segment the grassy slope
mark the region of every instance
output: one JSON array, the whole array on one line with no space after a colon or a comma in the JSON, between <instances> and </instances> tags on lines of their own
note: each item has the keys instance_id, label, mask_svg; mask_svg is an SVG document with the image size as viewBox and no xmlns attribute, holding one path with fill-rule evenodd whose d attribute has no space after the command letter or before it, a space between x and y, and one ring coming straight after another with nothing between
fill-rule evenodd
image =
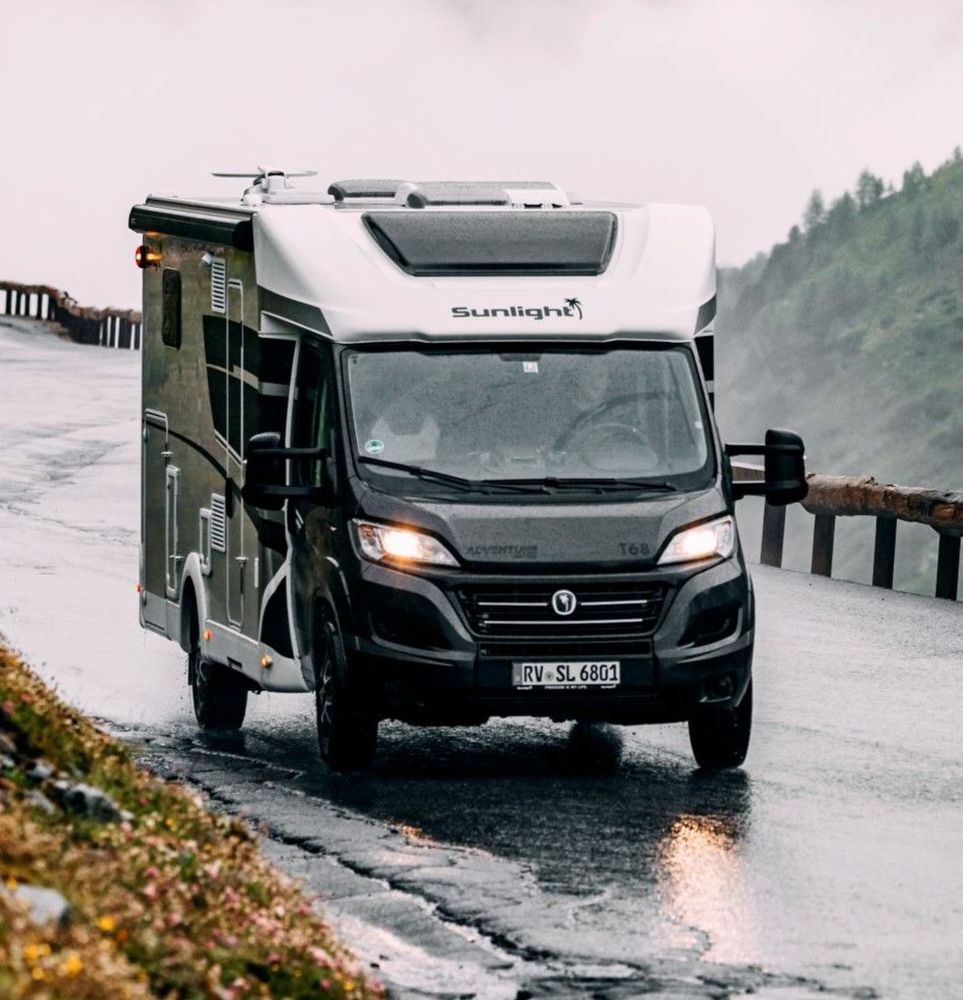
<instances>
[{"instance_id":1,"label":"grassy slope","mask_svg":"<svg viewBox=\"0 0 963 1000\"><path fill-rule=\"evenodd\" d=\"M730 439L757 438L766 426L790 426L804 434L812 470L835 474L874 474L879 480L963 490L963 161L951 160L938 169L918 192L901 191L848 218L845 213L772 250L768 256L722 275L717 345L719 415L724 434ZM919 581L926 590L933 585L926 570Z\"/></svg>"},{"instance_id":2,"label":"grassy slope","mask_svg":"<svg viewBox=\"0 0 963 1000\"><path fill-rule=\"evenodd\" d=\"M198 797L183 788L157 780L134 765L126 749L95 729L85 718L58 700L19 660L0 645L0 731L16 741L18 766L0 771L0 995L4 997L213 997L236 1000L246 997L379 997L380 987L364 982L348 955L292 881L270 866L241 822L205 811ZM53 815L29 802L29 793L45 786L26 776L24 762L41 757L64 776L98 786L132 816L128 822L100 823L56 811ZM66 928L34 926L6 891L20 884L48 886L60 891L71 904L72 918Z\"/></svg>"}]
</instances>

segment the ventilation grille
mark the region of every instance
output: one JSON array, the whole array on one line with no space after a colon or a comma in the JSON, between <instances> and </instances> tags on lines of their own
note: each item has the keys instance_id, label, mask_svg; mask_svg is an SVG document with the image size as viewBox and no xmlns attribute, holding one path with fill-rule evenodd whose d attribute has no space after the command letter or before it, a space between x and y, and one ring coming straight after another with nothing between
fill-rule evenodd
<instances>
[{"instance_id":1,"label":"ventilation grille","mask_svg":"<svg viewBox=\"0 0 963 1000\"><path fill-rule=\"evenodd\" d=\"M211 549L221 552L226 552L226 524L225 499L222 495L211 494L209 528Z\"/></svg>"},{"instance_id":2,"label":"ventilation grille","mask_svg":"<svg viewBox=\"0 0 963 1000\"><path fill-rule=\"evenodd\" d=\"M226 261L222 258L214 258L211 264L211 308L214 313L225 313L226 309Z\"/></svg>"}]
</instances>

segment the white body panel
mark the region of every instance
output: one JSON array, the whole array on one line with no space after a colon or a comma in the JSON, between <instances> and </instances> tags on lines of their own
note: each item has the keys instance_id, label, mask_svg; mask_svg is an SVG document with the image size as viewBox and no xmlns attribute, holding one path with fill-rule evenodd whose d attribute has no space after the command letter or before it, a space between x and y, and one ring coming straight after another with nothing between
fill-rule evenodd
<instances>
[{"instance_id":1,"label":"white body panel","mask_svg":"<svg viewBox=\"0 0 963 1000\"><path fill-rule=\"evenodd\" d=\"M609 338L625 334L663 339L688 339L694 336L699 309L715 295L715 246L713 222L707 210L695 205L585 206L613 211L618 217L618 231L611 261L603 274L596 276L415 277L390 260L366 230L362 221L363 210L382 210L379 205L343 207L324 205L259 207L253 221L256 266L259 287L320 309L326 332L339 341L383 339L474 339L513 335L559 338ZM579 298L583 316L509 316L453 318L453 306L481 310L494 307L555 308L571 297ZM487 209L491 211L527 211L523 209Z\"/></svg>"}]
</instances>

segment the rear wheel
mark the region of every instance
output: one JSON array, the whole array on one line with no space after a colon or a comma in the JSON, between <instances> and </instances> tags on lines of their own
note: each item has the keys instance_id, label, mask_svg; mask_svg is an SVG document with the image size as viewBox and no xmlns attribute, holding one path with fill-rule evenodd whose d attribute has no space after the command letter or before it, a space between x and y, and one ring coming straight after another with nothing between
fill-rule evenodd
<instances>
[{"instance_id":1,"label":"rear wheel","mask_svg":"<svg viewBox=\"0 0 963 1000\"><path fill-rule=\"evenodd\" d=\"M195 615L191 625L188 665L193 706L196 719L201 728L207 730L238 730L242 725L246 710L248 688L239 674L220 665L206 660L201 653L198 626Z\"/></svg>"},{"instance_id":2,"label":"rear wheel","mask_svg":"<svg viewBox=\"0 0 963 1000\"><path fill-rule=\"evenodd\" d=\"M378 722L364 702L364 692L359 690L356 678L352 677L340 636L333 626L327 623L323 627L321 661L317 668L317 680L315 693L318 743L321 757L328 766L337 771L364 770L370 766L376 750Z\"/></svg>"},{"instance_id":3,"label":"rear wheel","mask_svg":"<svg viewBox=\"0 0 963 1000\"><path fill-rule=\"evenodd\" d=\"M752 683L751 680L739 705L733 708L708 705L699 707L689 720L689 735L693 754L699 766L706 769L722 769L739 767L745 760L749 746L752 724Z\"/></svg>"}]
</instances>

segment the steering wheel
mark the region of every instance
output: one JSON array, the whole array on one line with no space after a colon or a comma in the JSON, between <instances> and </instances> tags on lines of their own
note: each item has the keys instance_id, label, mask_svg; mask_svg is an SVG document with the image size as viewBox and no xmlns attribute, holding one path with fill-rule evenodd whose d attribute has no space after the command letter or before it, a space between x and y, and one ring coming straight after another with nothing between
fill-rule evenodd
<instances>
[{"instance_id":1,"label":"steering wheel","mask_svg":"<svg viewBox=\"0 0 963 1000\"><path fill-rule=\"evenodd\" d=\"M638 400L634 394L622 394L606 401L602 407L594 410L578 414L569 423L557 436L552 446L554 451L560 451L568 448L572 440L583 436L590 425L590 420L609 414L622 407L633 404ZM612 426L623 427L639 439L637 428L630 424L615 420L609 420L595 425L594 429Z\"/></svg>"},{"instance_id":2,"label":"steering wheel","mask_svg":"<svg viewBox=\"0 0 963 1000\"><path fill-rule=\"evenodd\" d=\"M568 437L566 444L569 451L573 451L590 469L612 471L603 464L599 464L599 459L605 457L608 444L621 444L643 453L648 457L651 453L651 448L637 427L618 421L609 421L598 424L585 424L574 429Z\"/></svg>"}]
</instances>

